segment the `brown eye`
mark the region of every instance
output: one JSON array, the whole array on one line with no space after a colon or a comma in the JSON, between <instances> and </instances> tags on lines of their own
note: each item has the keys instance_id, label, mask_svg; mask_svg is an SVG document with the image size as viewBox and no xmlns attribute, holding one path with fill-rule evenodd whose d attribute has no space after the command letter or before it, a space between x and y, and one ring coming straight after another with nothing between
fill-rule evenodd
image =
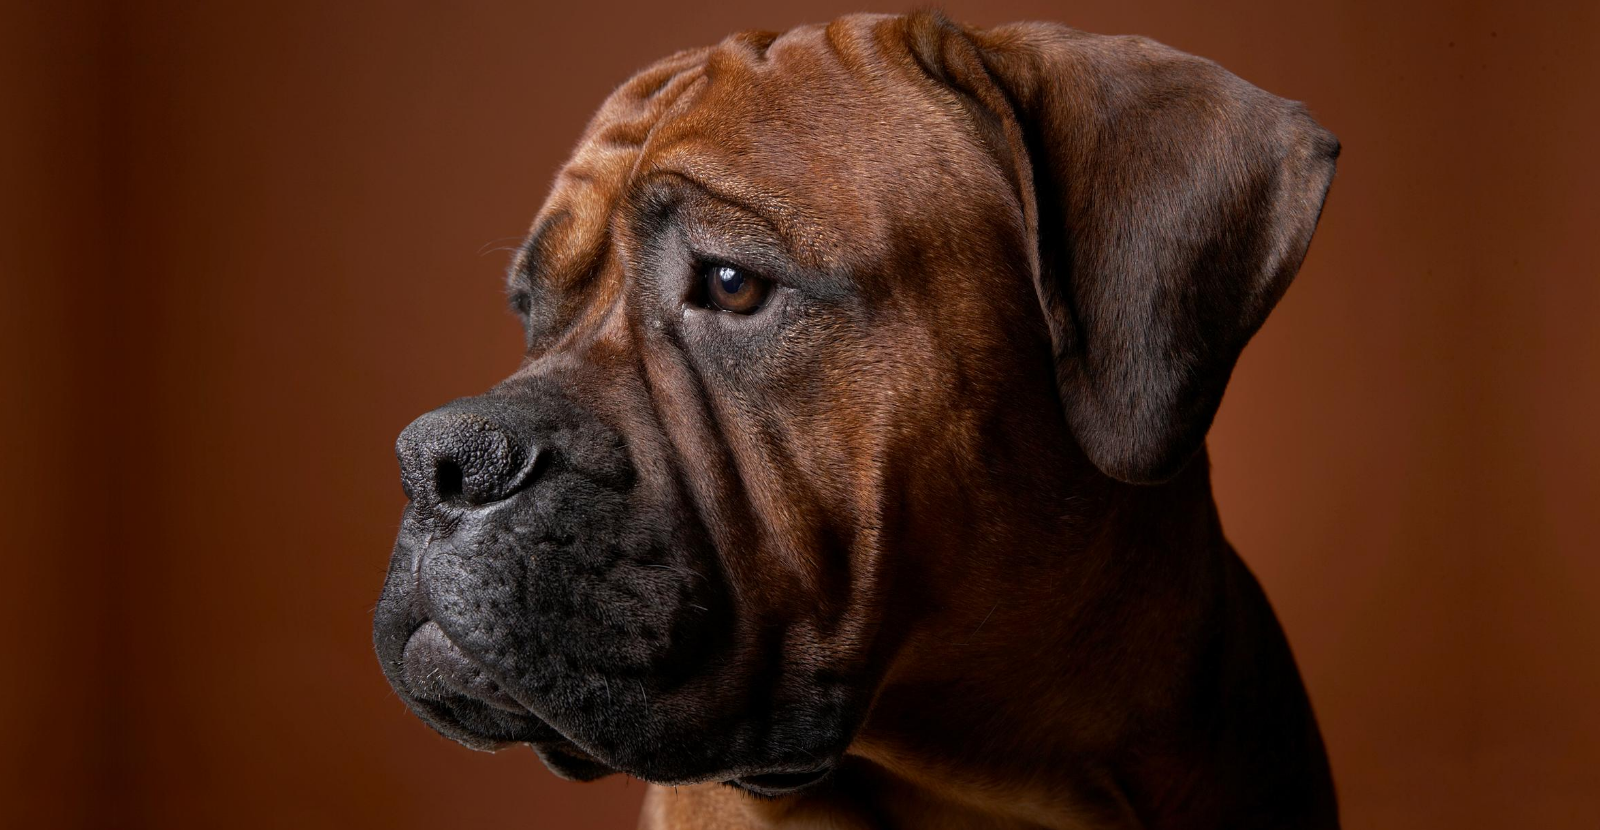
<instances>
[{"instance_id":1,"label":"brown eye","mask_svg":"<svg viewBox=\"0 0 1600 830\"><path fill-rule=\"evenodd\" d=\"M732 267L723 265L712 265L705 268L706 297L711 306L725 311L743 314L752 313L759 308L770 290L770 282Z\"/></svg>"}]
</instances>

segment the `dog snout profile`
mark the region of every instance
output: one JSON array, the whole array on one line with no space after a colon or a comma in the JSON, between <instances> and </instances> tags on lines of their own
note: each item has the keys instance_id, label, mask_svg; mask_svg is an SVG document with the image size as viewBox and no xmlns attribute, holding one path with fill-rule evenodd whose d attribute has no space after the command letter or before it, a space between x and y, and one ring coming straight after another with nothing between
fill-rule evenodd
<instances>
[{"instance_id":1,"label":"dog snout profile","mask_svg":"<svg viewBox=\"0 0 1600 830\"><path fill-rule=\"evenodd\" d=\"M431 512L449 508L479 507L502 501L528 482L539 450L518 436L512 428L493 413L469 399L426 413L407 426L397 440L396 453L400 463L403 490L420 511Z\"/></svg>"}]
</instances>

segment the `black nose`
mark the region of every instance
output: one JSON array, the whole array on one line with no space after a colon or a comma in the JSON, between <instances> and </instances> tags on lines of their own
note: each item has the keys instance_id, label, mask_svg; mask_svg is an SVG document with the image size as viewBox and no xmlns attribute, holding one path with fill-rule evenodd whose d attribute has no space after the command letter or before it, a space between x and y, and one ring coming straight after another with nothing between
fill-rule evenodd
<instances>
[{"instance_id":1,"label":"black nose","mask_svg":"<svg viewBox=\"0 0 1600 830\"><path fill-rule=\"evenodd\" d=\"M469 403L457 402L419 417L402 432L396 444L404 491L418 508L482 506L503 500L521 488L532 477L539 452L522 441L490 413L474 410Z\"/></svg>"}]
</instances>

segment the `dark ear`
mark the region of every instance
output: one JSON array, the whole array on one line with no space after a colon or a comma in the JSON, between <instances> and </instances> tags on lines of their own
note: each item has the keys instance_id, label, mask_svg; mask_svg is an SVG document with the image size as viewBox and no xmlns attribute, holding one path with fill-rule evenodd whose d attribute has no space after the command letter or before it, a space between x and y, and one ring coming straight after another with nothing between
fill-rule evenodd
<instances>
[{"instance_id":1,"label":"dark ear","mask_svg":"<svg viewBox=\"0 0 1600 830\"><path fill-rule=\"evenodd\" d=\"M912 52L928 72L948 84L975 110L1002 164L1014 175L1036 250L1032 252L1038 296L1049 323L1064 410L1075 437L1101 471L1126 482L1153 483L1175 476L1202 444L1243 346L1286 290L1308 248L1334 169L1340 144L1299 105L1255 88L1212 63L1140 38L1091 35L1052 24L1019 24L984 30L962 30L935 14L920 14L906 21Z\"/></svg>"}]
</instances>

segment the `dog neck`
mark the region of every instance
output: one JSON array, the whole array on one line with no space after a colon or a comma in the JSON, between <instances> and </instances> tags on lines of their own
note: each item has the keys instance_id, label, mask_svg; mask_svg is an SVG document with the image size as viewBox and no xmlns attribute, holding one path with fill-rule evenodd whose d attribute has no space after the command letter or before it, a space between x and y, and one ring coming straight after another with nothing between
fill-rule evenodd
<instances>
[{"instance_id":1,"label":"dog neck","mask_svg":"<svg viewBox=\"0 0 1600 830\"><path fill-rule=\"evenodd\" d=\"M866 723L830 791L817 799L872 819L867 827L1239 827L1241 814L1257 815L1263 826L1337 826L1325 756L1292 656L1261 589L1224 538L1210 488L1208 463L1203 452L1176 480L1152 488L1105 483L1088 498L1078 489L1054 528L1021 528L1025 537L1057 541L1020 554L1004 568L971 573L960 596L937 597L939 625L919 625L891 668Z\"/></svg>"}]
</instances>

